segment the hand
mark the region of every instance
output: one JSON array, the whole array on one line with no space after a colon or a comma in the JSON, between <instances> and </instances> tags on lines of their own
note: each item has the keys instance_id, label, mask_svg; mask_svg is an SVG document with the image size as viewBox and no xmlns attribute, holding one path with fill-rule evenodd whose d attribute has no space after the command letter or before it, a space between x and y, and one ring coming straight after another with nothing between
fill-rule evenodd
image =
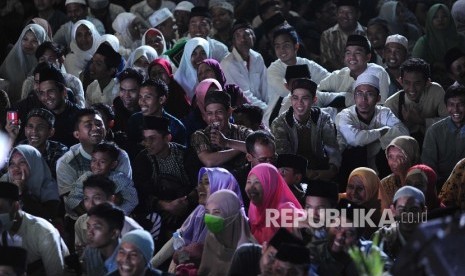
<instances>
[{"instance_id":1,"label":"hand","mask_svg":"<svg viewBox=\"0 0 465 276\"><path fill-rule=\"evenodd\" d=\"M21 176L13 179L12 180L13 183L18 186L20 194L21 195L24 190L26 186L26 179L24 170L21 170Z\"/></svg>"},{"instance_id":2,"label":"hand","mask_svg":"<svg viewBox=\"0 0 465 276\"><path fill-rule=\"evenodd\" d=\"M11 121L7 121L6 124L5 129L7 132L9 136L13 143L15 141L19 133L20 129L20 124L13 124L13 122Z\"/></svg>"},{"instance_id":3,"label":"hand","mask_svg":"<svg viewBox=\"0 0 465 276\"><path fill-rule=\"evenodd\" d=\"M212 129L210 135L210 140L212 144L223 148L227 147L227 143L228 139L221 133L221 131L214 129Z\"/></svg>"},{"instance_id":4,"label":"hand","mask_svg":"<svg viewBox=\"0 0 465 276\"><path fill-rule=\"evenodd\" d=\"M425 120L422 118L420 110L417 108L411 106L403 105L402 112L403 117L406 122L415 125L425 125Z\"/></svg>"},{"instance_id":5,"label":"hand","mask_svg":"<svg viewBox=\"0 0 465 276\"><path fill-rule=\"evenodd\" d=\"M165 201L162 204L164 210L174 215L178 216L184 214L187 209L188 205L187 195L183 197L179 198L169 202Z\"/></svg>"},{"instance_id":6,"label":"hand","mask_svg":"<svg viewBox=\"0 0 465 276\"><path fill-rule=\"evenodd\" d=\"M86 244L84 243L80 244L82 243L78 243L76 244L75 245L75 249L76 253L79 257L80 258L81 258L84 250L86 246Z\"/></svg>"},{"instance_id":7,"label":"hand","mask_svg":"<svg viewBox=\"0 0 465 276\"><path fill-rule=\"evenodd\" d=\"M383 126L385 127L379 128L380 134L382 136L384 136L390 129L391 128L387 126Z\"/></svg>"}]
</instances>

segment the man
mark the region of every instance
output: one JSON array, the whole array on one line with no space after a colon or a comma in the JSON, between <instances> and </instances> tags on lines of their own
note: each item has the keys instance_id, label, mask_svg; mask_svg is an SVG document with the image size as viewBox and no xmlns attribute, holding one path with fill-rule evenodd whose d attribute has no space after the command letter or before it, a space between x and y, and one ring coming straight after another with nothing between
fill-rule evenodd
<instances>
[{"instance_id":1,"label":"man","mask_svg":"<svg viewBox=\"0 0 465 276\"><path fill-rule=\"evenodd\" d=\"M276 165L281 175L284 179L294 195L302 206L305 206L305 191L307 187L307 184L303 184L302 181L306 173L308 162L304 157L294 154L283 153L278 156L277 160Z\"/></svg>"},{"instance_id":2,"label":"man","mask_svg":"<svg viewBox=\"0 0 465 276\"><path fill-rule=\"evenodd\" d=\"M278 248L272 267L272 274L277 276L282 275L288 275L303 276L308 275L308 273L310 262L309 253L309 249L302 244L297 244L281 243Z\"/></svg>"},{"instance_id":3,"label":"man","mask_svg":"<svg viewBox=\"0 0 465 276\"><path fill-rule=\"evenodd\" d=\"M263 118L263 110L258 106L250 104L244 104L235 108L232 115L235 123L239 125L242 125L254 131L260 130L264 130L268 131L268 128L264 126L262 122Z\"/></svg>"},{"instance_id":4,"label":"man","mask_svg":"<svg viewBox=\"0 0 465 276\"><path fill-rule=\"evenodd\" d=\"M291 84L291 101L292 105L289 109L274 120L271 126L271 131L276 139L276 150L278 154L285 153L291 153L300 155L307 159L310 167L307 169L306 176L310 179L321 179L330 180L336 176L341 160L339 149L336 138L336 134L334 125L329 115L318 108L312 106L316 100L316 83L307 78L295 79Z\"/></svg>"},{"instance_id":5,"label":"man","mask_svg":"<svg viewBox=\"0 0 465 276\"><path fill-rule=\"evenodd\" d=\"M178 34L180 38L186 36L188 31L189 20L191 11L194 6L191 2L187 1L180 1L176 6L174 10L174 15L176 23L178 30Z\"/></svg>"},{"instance_id":6,"label":"man","mask_svg":"<svg viewBox=\"0 0 465 276\"><path fill-rule=\"evenodd\" d=\"M109 276L154 276L165 275L161 271L153 269L148 265L154 252L154 243L152 238L148 232L143 230L133 230L122 237L116 259L117 263L117 270L109 274Z\"/></svg>"},{"instance_id":7,"label":"man","mask_svg":"<svg viewBox=\"0 0 465 276\"><path fill-rule=\"evenodd\" d=\"M190 38L197 37L201 37L205 39L209 42L210 47L210 51L211 57L219 62L229 53L228 48L222 43L214 39L209 37L211 30L212 26L212 22L211 15L207 8L203 7L194 7L191 11L189 22L188 32Z\"/></svg>"},{"instance_id":8,"label":"man","mask_svg":"<svg viewBox=\"0 0 465 276\"><path fill-rule=\"evenodd\" d=\"M408 127L411 136L417 139L421 148L426 130L434 123L447 116L447 112L446 107L443 101L445 92L443 88L437 83L431 82L430 75L430 65L423 60L418 58L410 58L401 65L401 73L400 80L404 89L389 97L384 104Z\"/></svg>"},{"instance_id":9,"label":"man","mask_svg":"<svg viewBox=\"0 0 465 276\"><path fill-rule=\"evenodd\" d=\"M140 111L140 107L138 103L140 86L143 81L143 76L139 71L132 68L127 68L118 74L117 78L119 85L119 95L113 101L113 107L115 114L115 123L112 129L116 132L117 131L121 131L125 132L127 129L127 124L130 117L135 113Z\"/></svg>"},{"instance_id":10,"label":"man","mask_svg":"<svg viewBox=\"0 0 465 276\"><path fill-rule=\"evenodd\" d=\"M455 81L454 85L465 85L465 52L457 47L454 47L446 52L444 59L445 66L450 78Z\"/></svg>"},{"instance_id":11,"label":"man","mask_svg":"<svg viewBox=\"0 0 465 276\"><path fill-rule=\"evenodd\" d=\"M248 100L254 105L266 110L267 106L268 89L267 88L267 74L262 55L252 49L254 44L255 36L254 32L250 24L241 20L237 20L232 27L232 43L233 47L231 52L221 61L221 66L225 75L227 84L237 84L244 92Z\"/></svg>"},{"instance_id":12,"label":"man","mask_svg":"<svg viewBox=\"0 0 465 276\"><path fill-rule=\"evenodd\" d=\"M150 18L153 14L165 9L169 11L174 9L176 4L172 1L166 0L143 0L131 6L129 11L135 15L138 16L144 20L148 23L150 22ZM157 26L153 25L151 26L155 27Z\"/></svg>"},{"instance_id":13,"label":"man","mask_svg":"<svg viewBox=\"0 0 465 276\"><path fill-rule=\"evenodd\" d=\"M386 42L388 36L390 32L388 26L388 22L383 19L377 18L373 18L367 22L367 37L373 49L372 54L372 61L378 65L383 66L383 55Z\"/></svg>"},{"instance_id":14,"label":"man","mask_svg":"<svg viewBox=\"0 0 465 276\"><path fill-rule=\"evenodd\" d=\"M188 166L185 163L185 147L179 144L171 142L172 136L169 127L169 120L163 117L149 116L143 116L143 143L146 148L138 154L133 163L134 171L134 181L139 197L139 205L136 209L137 221L155 236L156 217L161 217L162 224L159 238L160 246L171 238L172 233L178 229L184 220L196 204L195 191L193 183L189 178L186 170ZM148 225L147 219L151 219L154 224Z\"/></svg>"},{"instance_id":15,"label":"man","mask_svg":"<svg viewBox=\"0 0 465 276\"><path fill-rule=\"evenodd\" d=\"M465 86L461 85L453 85L447 89L444 99L449 116L433 124L426 132L423 144L421 158L423 163L431 167L438 174L438 190L449 176L453 168L461 159L465 157L465 137L463 134L465 131Z\"/></svg>"},{"instance_id":16,"label":"man","mask_svg":"<svg viewBox=\"0 0 465 276\"><path fill-rule=\"evenodd\" d=\"M383 159L384 162L377 162L377 155L384 157L384 151L388 144L396 137L402 135L409 135L408 130L389 108L377 105L381 98L379 87L379 80L376 76L369 73L364 73L358 77L354 85L354 96L355 105L344 109L336 115L336 119L337 137L340 150L343 154L343 163L340 176L341 181L346 181L348 176L353 169L360 166L370 167L376 171L380 165L380 173L386 173L387 167L387 161Z\"/></svg>"},{"instance_id":17,"label":"man","mask_svg":"<svg viewBox=\"0 0 465 276\"><path fill-rule=\"evenodd\" d=\"M369 73L375 76L379 79L379 88L381 97L380 104L384 103L388 96L389 86L389 76L382 66L372 63L368 63L371 59L371 47L367 37L360 35L350 35L347 40L344 53L344 63L347 66L339 70L334 71L326 78L319 83L318 88L319 91L334 92L345 92L345 107L348 107L354 104L353 91L353 84L362 73ZM318 106L327 106L319 100Z\"/></svg>"},{"instance_id":18,"label":"man","mask_svg":"<svg viewBox=\"0 0 465 276\"><path fill-rule=\"evenodd\" d=\"M112 3L108 0L88 0L88 5L92 16L99 20L104 25L105 29L105 33L113 33L112 23L120 13L126 12L123 7Z\"/></svg>"},{"instance_id":19,"label":"man","mask_svg":"<svg viewBox=\"0 0 465 276\"><path fill-rule=\"evenodd\" d=\"M345 0L337 2L337 12L336 16L337 20L337 24L326 30L322 33L320 41L321 61L324 67L331 71L343 68L344 66L344 50L349 35L354 34L365 36L366 34L366 27L364 27L357 21L360 16L359 5L357 0Z\"/></svg>"},{"instance_id":20,"label":"man","mask_svg":"<svg viewBox=\"0 0 465 276\"><path fill-rule=\"evenodd\" d=\"M392 225L385 226L376 232L380 237L380 241L383 245L384 252L394 261L396 260L403 247L413 238L413 235L418 225L426 220L426 214L425 195L418 189L411 186L404 186L395 193L391 207L391 210L396 220Z\"/></svg>"},{"instance_id":21,"label":"man","mask_svg":"<svg viewBox=\"0 0 465 276\"><path fill-rule=\"evenodd\" d=\"M110 105L112 104L114 99L117 95L117 86L115 77L121 62L121 55L117 52L107 42L103 42L97 49L91 60L89 71L91 80L93 80L88 86L86 90L86 105L91 105L97 103L102 103Z\"/></svg>"},{"instance_id":22,"label":"man","mask_svg":"<svg viewBox=\"0 0 465 276\"><path fill-rule=\"evenodd\" d=\"M263 163L267 163L276 164L277 155L275 151L276 147L274 137L270 133L260 130L254 132L247 136L245 141L247 153L246 156L248 162L249 160L251 169L258 164Z\"/></svg>"},{"instance_id":23,"label":"man","mask_svg":"<svg viewBox=\"0 0 465 276\"><path fill-rule=\"evenodd\" d=\"M88 8L87 4L85 0L65 0L65 7L67 15L69 21L62 25L56 32L53 37L53 41L59 44L66 49L70 47L70 44L72 40L72 31L73 25L78 21L84 19L90 21L94 25L96 29L101 35L105 34L105 29L102 23L97 19L88 15Z\"/></svg>"},{"instance_id":24,"label":"man","mask_svg":"<svg viewBox=\"0 0 465 276\"><path fill-rule=\"evenodd\" d=\"M383 56L386 71L389 75L390 82L389 91L388 95L390 96L403 89L402 85L399 80L401 77L401 65L407 60L408 54L408 40L404 36L397 34L393 34L395 35L388 36L384 47Z\"/></svg>"},{"instance_id":25,"label":"man","mask_svg":"<svg viewBox=\"0 0 465 276\"><path fill-rule=\"evenodd\" d=\"M118 252L119 240L125 217L123 211L114 206L109 203L103 203L93 207L88 211L87 230L87 245L82 257L86 274L90 276L93 275L105 275L117 268L116 261L116 257Z\"/></svg>"},{"instance_id":26,"label":"man","mask_svg":"<svg viewBox=\"0 0 465 276\"><path fill-rule=\"evenodd\" d=\"M55 1L51 0L33 0L34 6L37 12L35 17L38 17L47 20L52 30L52 33L56 33L60 26L66 23L68 19L64 13L54 8Z\"/></svg>"},{"instance_id":27,"label":"man","mask_svg":"<svg viewBox=\"0 0 465 276\"><path fill-rule=\"evenodd\" d=\"M205 107L208 126L203 130L199 130L194 133L191 138L191 144L202 164L207 167L214 167L221 166L229 170L232 174L237 176L240 172L244 170L245 156L246 150L245 139L252 131L244 127L229 123L232 112L230 95L222 91L208 91L205 97Z\"/></svg>"},{"instance_id":28,"label":"man","mask_svg":"<svg viewBox=\"0 0 465 276\"><path fill-rule=\"evenodd\" d=\"M2 216L2 225L1 229L3 238L0 241L0 247L7 246L17 246L27 250L28 275L63 275L65 267L64 258L69 254L68 249L60 236L59 232L54 226L44 219L30 215L21 210L19 202L19 190L17 185L7 182L0 182L0 213Z\"/></svg>"},{"instance_id":29,"label":"man","mask_svg":"<svg viewBox=\"0 0 465 276\"><path fill-rule=\"evenodd\" d=\"M214 0L209 2L209 9L211 13L212 17L212 25L215 31L213 38L224 44L230 49L232 46L232 27L235 20L234 13L234 7L230 2Z\"/></svg>"},{"instance_id":30,"label":"man","mask_svg":"<svg viewBox=\"0 0 465 276\"><path fill-rule=\"evenodd\" d=\"M148 19L150 26L157 29L162 33L165 40L165 45L167 50L171 49L176 42L177 36L176 32L177 28L176 22L174 16L168 8L162 8L155 11ZM164 53L158 53L159 57Z\"/></svg>"},{"instance_id":31,"label":"man","mask_svg":"<svg viewBox=\"0 0 465 276\"><path fill-rule=\"evenodd\" d=\"M25 276L27 268L27 251L23 248L11 246L4 246L0 248L0 275L9 276Z\"/></svg>"}]
</instances>

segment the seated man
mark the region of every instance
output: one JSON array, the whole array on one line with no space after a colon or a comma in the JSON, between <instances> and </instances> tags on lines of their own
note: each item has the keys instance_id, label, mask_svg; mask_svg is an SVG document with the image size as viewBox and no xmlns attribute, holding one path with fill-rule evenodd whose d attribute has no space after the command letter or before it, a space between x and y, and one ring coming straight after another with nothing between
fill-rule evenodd
<instances>
[{"instance_id":1,"label":"seated man","mask_svg":"<svg viewBox=\"0 0 465 276\"><path fill-rule=\"evenodd\" d=\"M444 59L445 66L450 78L455 81L454 85L465 85L465 52L457 47L454 47L446 52Z\"/></svg>"},{"instance_id":2,"label":"seated man","mask_svg":"<svg viewBox=\"0 0 465 276\"><path fill-rule=\"evenodd\" d=\"M207 119L209 126L203 130L199 130L194 133L191 138L191 144L202 164L207 167L215 167L222 166L236 176L244 170L246 148L245 141L246 137L253 132L250 129L230 123L229 119L232 113L231 102L230 95L222 91L207 91L205 98L205 107Z\"/></svg>"},{"instance_id":3,"label":"seated man","mask_svg":"<svg viewBox=\"0 0 465 276\"><path fill-rule=\"evenodd\" d=\"M27 272L31 275L50 275L55 276L64 275L65 264L64 258L69 255L69 251L56 228L46 220L38 217L33 216L21 210L19 202L19 190L17 185L7 182L0 182L0 213L4 219L2 219L2 238L0 241L0 247L7 246L18 246L24 248L27 252L27 263L30 270Z\"/></svg>"},{"instance_id":4,"label":"seated man","mask_svg":"<svg viewBox=\"0 0 465 276\"><path fill-rule=\"evenodd\" d=\"M390 97L386 100L385 104L408 128L411 136L415 138L421 147L423 141L425 132L432 124L447 116L447 111L443 100L445 92L443 88L437 83L430 81L430 71L429 64L423 60L418 58L410 58L402 64L400 69L401 73L400 79L403 89Z\"/></svg>"},{"instance_id":5,"label":"seated man","mask_svg":"<svg viewBox=\"0 0 465 276\"><path fill-rule=\"evenodd\" d=\"M381 162L377 162L377 154L384 158L384 151L388 144L396 137L402 135L409 135L408 130L389 108L377 105L381 98L379 87L379 80L376 76L369 73L364 73L358 77L354 85L354 90L353 97L356 104L343 110L336 115L336 119L337 137L340 149L343 154L343 163L339 178L341 183L345 183L351 171L358 167L369 167L377 171L379 165L380 173L384 173L383 177L388 174L387 161L381 158Z\"/></svg>"},{"instance_id":6,"label":"seated man","mask_svg":"<svg viewBox=\"0 0 465 276\"><path fill-rule=\"evenodd\" d=\"M393 203L391 206L391 210L396 220L393 224L386 226L375 232L380 235L380 242L384 244L383 249L386 254L395 262L403 247L405 246L412 237L418 225L426 220L426 214L425 195L418 189L411 186L404 186L396 192L393 198Z\"/></svg>"},{"instance_id":7,"label":"seated man","mask_svg":"<svg viewBox=\"0 0 465 276\"><path fill-rule=\"evenodd\" d=\"M271 131L276 138L277 154L288 153L298 154L304 157L308 160L310 166L307 170L306 175L309 179L323 179L328 180L332 179L336 176L341 161L341 157L337 143L335 128L330 116L326 113L321 111L318 107L311 107L316 100L316 84L309 79L302 78L292 81L291 97L292 107L286 112L280 115L272 122Z\"/></svg>"},{"instance_id":8,"label":"seated man","mask_svg":"<svg viewBox=\"0 0 465 276\"><path fill-rule=\"evenodd\" d=\"M461 85L453 85L447 89L444 99L449 116L433 124L426 132L423 144L421 158L423 163L431 167L437 173L438 177L437 186L438 190L449 176L452 170L459 161L465 157L465 137L463 134L465 131L465 86Z\"/></svg>"},{"instance_id":9,"label":"seated man","mask_svg":"<svg viewBox=\"0 0 465 276\"><path fill-rule=\"evenodd\" d=\"M403 89L402 84L398 81L401 77L401 66L403 62L407 60L409 52L408 51L408 40L403 35L395 34L387 37L384 48L383 55L386 71L389 75L390 83L388 96L391 96L400 90Z\"/></svg>"},{"instance_id":10,"label":"seated man","mask_svg":"<svg viewBox=\"0 0 465 276\"><path fill-rule=\"evenodd\" d=\"M306 173L308 162L305 158L299 155L293 154L283 153L278 156L277 161L276 167L279 171L281 175L284 179L294 195L302 206L305 206L305 192L308 184L303 184L302 181Z\"/></svg>"}]
</instances>

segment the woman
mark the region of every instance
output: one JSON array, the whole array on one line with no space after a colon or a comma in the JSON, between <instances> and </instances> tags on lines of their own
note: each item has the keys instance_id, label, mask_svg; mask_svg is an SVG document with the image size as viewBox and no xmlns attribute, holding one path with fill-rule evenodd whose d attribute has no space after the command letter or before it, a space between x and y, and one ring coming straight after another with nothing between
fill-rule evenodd
<instances>
[{"instance_id":1,"label":"woman","mask_svg":"<svg viewBox=\"0 0 465 276\"><path fill-rule=\"evenodd\" d=\"M148 67L148 73L149 77L162 79L168 86L169 94L167 101L165 103L164 108L171 114L177 118L182 119L188 114L191 108L190 102L184 90L179 84L173 77L172 68L171 64L168 59L162 58L158 58L153 60Z\"/></svg>"},{"instance_id":2,"label":"woman","mask_svg":"<svg viewBox=\"0 0 465 276\"><path fill-rule=\"evenodd\" d=\"M442 204L448 207L455 207L460 208L461 212L465 211L465 158L457 163L447 180L442 187L439 196L439 198Z\"/></svg>"},{"instance_id":3,"label":"woman","mask_svg":"<svg viewBox=\"0 0 465 276\"><path fill-rule=\"evenodd\" d=\"M391 143L387 146L385 151L389 167L392 173L381 180L381 184L379 190L379 198L381 201L381 210L390 208L393 197L398 189L404 186L406 182L407 170L414 165L418 164L420 160L420 150L418 142L413 137L407 136L399 136L391 141Z\"/></svg>"},{"instance_id":4,"label":"woman","mask_svg":"<svg viewBox=\"0 0 465 276\"><path fill-rule=\"evenodd\" d=\"M58 208L59 200L58 187L51 175L50 169L38 150L30 145L17 145L11 152L8 163L8 173L3 176L2 180L14 183L18 186L22 197L21 200L23 205L22 209L30 214L48 219L52 219L56 217L56 212Z\"/></svg>"},{"instance_id":5,"label":"woman","mask_svg":"<svg viewBox=\"0 0 465 276\"><path fill-rule=\"evenodd\" d=\"M150 46L144 45L136 48L130 55L126 63L125 68L129 68L129 67L137 69L140 69L143 74L145 79L148 75L148 67L150 63L158 57L157 51Z\"/></svg>"},{"instance_id":6,"label":"woman","mask_svg":"<svg viewBox=\"0 0 465 276\"><path fill-rule=\"evenodd\" d=\"M118 15L113 22L112 26L115 32L115 36L119 39L120 43L120 53L123 57L128 58L131 52L139 46L141 45L141 41L142 35L146 32L149 27L146 22L139 17L131 13L127 12L123 12Z\"/></svg>"},{"instance_id":7,"label":"woman","mask_svg":"<svg viewBox=\"0 0 465 276\"><path fill-rule=\"evenodd\" d=\"M247 219L241 211L241 202L234 192L227 190L221 190L214 193L209 197L205 207L205 214L204 219L208 232L205 242L200 266L198 272L199 275L225 275L228 273L235 250L242 244L255 241L251 234Z\"/></svg>"},{"instance_id":8,"label":"woman","mask_svg":"<svg viewBox=\"0 0 465 276\"><path fill-rule=\"evenodd\" d=\"M417 165L413 166L408 170L406 180L406 185L412 186L417 188L421 190L424 194L428 211L435 209L443 206L440 206L436 188L437 176L434 170L430 167L426 165L422 164Z\"/></svg>"},{"instance_id":9,"label":"woman","mask_svg":"<svg viewBox=\"0 0 465 276\"><path fill-rule=\"evenodd\" d=\"M197 83L197 69L201 61L205 59L210 57L210 49L208 41L204 39L199 37L195 37L188 40L185 46L179 67L174 75L174 79L182 86L190 102L194 95L195 90L194 90Z\"/></svg>"},{"instance_id":10,"label":"woman","mask_svg":"<svg viewBox=\"0 0 465 276\"><path fill-rule=\"evenodd\" d=\"M221 68L219 63L214 59L205 59L199 64L197 72L197 78L198 82L208 78L212 78L217 80L220 84L223 89L222 90L228 93L231 97L231 105L233 108L250 102L243 92L240 87L235 84L226 84L226 78L222 69ZM250 92L248 93L253 96Z\"/></svg>"},{"instance_id":11,"label":"woman","mask_svg":"<svg viewBox=\"0 0 465 276\"><path fill-rule=\"evenodd\" d=\"M161 56L167 51L165 39L163 35L158 29L154 28L150 28L143 34L142 39L142 45L146 45L150 46L156 50L158 54L158 56Z\"/></svg>"},{"instance_id":12,"label":"woman","mask_svg":"<svg viewBox=\"0 0 465 276\"><path fill-rule=\"evenodd\" d=\"M65 68L68 73L73 75L79 78L80 72L84 70L87 64L92 58L95 52L100 44L101 39L100 35L93 24L89 21L85 20L78 20L74 25L72 29L72 38L70 46L71 52L66 57L64 64Z\"/></svg>"},{"instance_id":13,"label":"woman","mask_svg":"<svg viewBox=\"0 0 465 276\"><path fill-rule=\"evenodd\" d=\"M35 52L39 45L40 45L47 40L47 34L43 27L37 24L28 24L23 30L19 38L0 67L0 77L8 81L9 85L7 91L11 105L15 103L21 98L22 85L24 81L37 64L37 60L35 56Z\"/></svg>"},{"instance_id":14,"label":"woman","mask_svg":"<svg viewBox=\"0 0 465 276\"><path fill-rule=\"evenodd\" d=\"M435 4L428 10L426 22L426 34L419 39L415 45L412 52L412 57L416 57L421 58L428 62L431 66L431 76L433 76L433 80L438 82L445 87L446 81L448 79L447 72L444 63L444 57L447 51L453 47L457 47L461 49L465 49L465 36L457 32L455 23L447 7L442 4Z\"/></svg>"},{"instance_id":15,"label":"woman","mask_svg":"<svg viewBox=\"0 0 465 276\"><path fill-rule=\"evenodd\" d=\"M207 234L207 229L204 222L205 205L209 196L217 191L225 189L233 191L237 196L241 204L241 212L245 217L245 212L243 206L243 202L239 186L233 175L225 169L221 168L204 168L206 167L200 169L198 176L198 184L199 204L184 222L179 231L184 242L184 249L191 248L196 244L203 244ZM173 255L174 251L173 246L173 238L170 241L166 243L160 251L152 258L151 262L154 267L157 267ZM179 251L183 251L182 247Z\"/></svg>"},{"instance_id":16,"label":"woman","mask_svg":"<svg viewBox=\"0 0 465 276\"><path fill-rule=\"evenodd\" d=\"M289 215L286 221L292 221L292 214L296 219L298 214L303 215L301 206L276 168L272 164L263 163L254 166L248 175L245 190L250 200L250 204L248 214L251 227L251 231L258 243L268 242L279 228L272 225L266 225L267 219L267 210L273 209L277 211L276 221L279 223L281 220L281 211L286 210Z\"/></svg>"}]
</instances>

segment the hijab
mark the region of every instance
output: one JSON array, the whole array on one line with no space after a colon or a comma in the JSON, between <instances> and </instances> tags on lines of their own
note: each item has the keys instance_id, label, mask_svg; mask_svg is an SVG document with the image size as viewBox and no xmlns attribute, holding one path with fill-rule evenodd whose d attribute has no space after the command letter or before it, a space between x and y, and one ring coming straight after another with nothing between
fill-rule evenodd
<instances>
[{"instance_id":1,"label":"hijab","mask_svg":"<svg viewBox=\"0 0 465 276\"><path fill-rule=\"evenodd\" d=\"M209 58L202 61L201 63L204 63L211 67L215 74L216 78L215 79L220 83L221 87L223 87L224 88L226 84L226 78L222 69L219 62L214 59Z\"/></svg>"},{"instance_id":2,"label":"hijab","mask_svg":"<svg viewBox=\"0 0 465 276\"><path fill-rule=\"evenodd\" d=\"M130 68L128 67L134 68L134 64L139 58L144 57L146 58L149 63L149 64L157 58L158 58L158 55L155 49L150 46L146 45L142 45L144 46L140 46L133 51L130 55L126 63L125 68ZM143 68L146 73L147 73L147 69Z\"/></svg>"},{"instance_id":3,"label":"hijab","mask_svg":"<svg viewBox=\"0 0 465 276\"><path fill-rule=\"evenodd\" d=\"M186 93L190 101L194 95L194 89L197 82L197 70L193 66L191 60L191 56L195 49L199 46L203 48L208 57L210 57L210 49L208 41L204 39L199 37L195 37L188 40L185 46L179 67L174 76L174 79L179 83Z\"/></svg>"},{"instance_id":4,"label":"hijab","mask_svg":"<svg viewBox=\"0 0 465 276\"><path fill-rule=\"evenodd\" d=\"M409 167L417 164L420 162L420 150L419 145L416 139L410 136L399 136L395 138L391 141L391 142L386 148L385 152L386 156L388 155L388 151L390 147L395 147L402 151L407 160L407 163Z\"/></svg>"},{"instance_id":5,"label":"hijab","mask_svg":"<svg viewBox=\"0 0 465 276\"><path fill-rule=\"evenodd\" d=\"M237 196L241 205L241 212L245 217L244 205L238 182L230 172L223 168L218 167L216 168L208 168L204 167L200 169L198 176L198 183L200 183L202 176L206 173L209 179L210 195L220 190L224 189L233 191ZM185 221L181 227L182 235L187 246L190 243L198 242L203 243L205 239L207 232L204 221L205 207L202 205L198 205Z\"/></svg>"},{"instance_id":6,"label":"hijab","mask_svg":"<svg viewBox=\"0 0 465 276\"><path fill-rule=\"evenodd\" d=\"M222 90L222 87L218 81L214 79L209 78L200 82L197 86L195 90L195 99L196 104L205 120L206 120L205 107L205 98L206 94L211 86L214 85L216 88L216 90Z\"/></svg>"},{"instance_id":7,"label":"hijab","mask_svg":"<svg viewBox=\"0 0 465 276\"><path fill-rule=\"evenodd\" d=\"M241 202L238 197L233 191L227 190L220 190L210 195L205 206L215 206L220 210L221 216L225 219L224 223L225 227L221 232L215 234L208 232L205 242L202 258L198 273L200 275L224 275L228 272L236 248L245 243L254 241L249 228L246 218L241 211Z\"/></svg>"},{"instance_id":8,"label":"hijab","mask_svg":"<svg viewBox=\"0 0 465 276\"><path fill-rule=\"evenodd\" d=\"M266 209L274 209L279 211L283 209L292 209L300 213L302 212L302 208L300 204L277 169L273 165L265 163L261 163L252 168L248 175L249 178L253 173L259 180L263 189L263 196L262 203L258 206L251 202L250 203L248 214L252 233L256 239L260 244L271 239L279 227L270 226L266 227ZM279 213L278 218L278 222L281 217Z\"/></svg>"},{"instance_id":9,"label":"hijab","mask_svg":"<svg viewBox=\"0 0 465 276\"><path fill-rule=\"evenodd\" d=\"M27 32L30 31L34 34L38 42L39 47L43 42L47 40L47 34L45 29L41 26L37 24L29 24L23 29L21 34L15 44L6 57L0 68L0 77L4 78L9 82L8 93L10 101L13 104L19 100L21 95L22 87L23 82L35 67L37 64L37 60L34 54L24 54L22 47L22 41Z\"/></svg>"},{"instance_id":10,"label":"hijab","mask_svg":"<svg viewBox=\"0 0 465 276\"><path fill-rule=\"evenodd\" d=\"M380 180L378 176L374 170L370 168L364 167L361 167L354 169L351 173L348 178L348 182L349 184L351 178L357 176L361 179L362 182L365 189L366 195L366 202L371 202L369 201L377 200L378 196L378 192L380 184Z\"/></svg>"},{"instance_id":11,"label":"hijab","mask_svg":"<svg viewBox=\"0 0 465 276\"><path fill-rule=\"evenodd\" d=\"M48 21L42 18L36 17L32 19L31 18L31 23L37 24L43 27L46 32L48 37L47 38L46 40L48 41L52 41L53 37L53 32L51 27Z\"/></svg>"},{"instance_id":12,"label":"hijab","mask_svg":"<svg viewBox=\"0 0 465 276\"><path fill-rule=\"evenodd\" d=\"M440 206L436 188L437 176L436 172L430 167L424 164L420 164L413 166L409 169L407 173L407 177L413 175L420 174L423 178L427 180L427 188L425 196L427 206L428 210L432 210Z\"/></svg>"},{"instance_id":13,"label":"hijab","mask_svg":"<svg viewBox=\"0 0 465 276\"><path fill-rule=\"evenodd\" d=\"M454 18L458 33L459 32L465 34L465 0L458 0L452 5L451 12L451 16Z\"/></svg>"},{"instance_id":14,"label":"hijab","mask_svg":"<svg viewBox=\"0 0 465 276\"><path fill-rule=\"evenodd\" d=\"M155 28L150 28L143 34L142 39L142 45L149 45L147 44L146 43L146 37L148 34L152 34L161 36L163 45L163 49L161 53L159 53L157 52L159 57L160 56L164 54L162 53L165 53L167 49L166 46L166 42L164 37L162 33L162 32Z\"/></svg>"},{"instance_id":15,"label":"hijab","mask_svg":"<svg viewBox=\"0 0 465 276\"><path fill-rule=\"evenodd\" d=\"M126 48L132 48L132 46L134 42L132 36L129 31L129 27L130 25L136 17L137 16L132 13L128 12L123 12L118 15L114 20L112 24L112 27L116 33L120 40L121 45Z\"/></svg>"}]
</instances>

